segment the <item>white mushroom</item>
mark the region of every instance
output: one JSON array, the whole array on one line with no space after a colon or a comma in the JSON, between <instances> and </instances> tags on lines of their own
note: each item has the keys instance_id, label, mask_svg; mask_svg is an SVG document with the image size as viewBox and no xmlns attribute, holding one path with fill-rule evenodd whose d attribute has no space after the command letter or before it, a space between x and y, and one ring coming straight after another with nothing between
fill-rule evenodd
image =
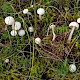
<instances>
[{"instance_id":1,"label":"white mushroom","mask_svg":"<svg viewBox=\"0 0 80 80\"><path fill-rule=\"evenodd\" d=\"M54 28L57 27L53 24L51 24L48 29L47 36L48 34L50 29L52 29L53 37L52 41L54 41L56 37L55 33L54 32Z\"/></svg>"},{"instance_id":2,"label":"white mushroom","mask_svg":"<svg viewBox=\"0 0 80 80\"><path fill-rule=\"evenodd\" d=\"M16 36L17 35L17 31L16 30L12 30L11 33L12 36Z\"/></svg>"},{"instance_id":3,"label":"white mushroom","mask_svg":"<svg viewBox=\"0 0 80 80\"><path fill-rule=\"evenodd\" d=\"M25 35L25 31L23 30L19 30L19 33L18 31L19 36L24 36Z\"/></svg>"},{"instance_id":4,"label":"white mushroom","mask_svg":"<svg viewBox=\"0 0 80 80\"><path fill-rule=\"evenodd\" d=\"M9 16L5 18L5 23L8 25L13 25L15 21L13 17L11 16Z\"/></svg>"},{"instance_id":5,"label":"white mushroom","mask_svg":"<svg viewBox=\"0 0 80 80\"><path fill-rule=\"evenodd\" d=\"M28 12L28 9L24 9L23 12L25 14L29 13Z\"/></svg>"},{"instance_id":6,"label":"white mushroom","mask_svg":"<svg viewBox=\"0 0 80 80\"><path fill-rule=\"evenodd\" d=\"M71 72L75 72L76 70L76 65L75 64L71 64L69 67L69 71Z\"/></svg>"},{"instance_id":7,"label":"white mushroom","mask_svg":"<svg viewBox=\"0 0 80 80\"><path fill-rule=\"evenodd\" d=\"M15 25L11 27L13 28L11 29L18 30L21 28L21 23L17 21L13 24Z\"/></svg>"},{"instance_id":8,"label":"white mushroom","mask_svg":"<svg viewBox=\"0 0 80 80\"><path fill-rule=\"evenodd\" d=\"M28 29L29 32L33 32L34 30L34 29L31 25Z\"/></svg>"},{"instance_id":9,"label":"white mushroom","mask_svg":"<svg viewBox=\"0 0 80 80\"><path fill-rule=\"evenodd\" d=\"M41 17L45 12L46 11L42 8L40 8L37 10L37 14L39 14L39 18L41 19Z\"/></svg>"},{"instance_id":10,"label":"white mushroom","mask_svg":"<svg viewBox=\"0 0 80 80\"><path fill-rule=\"evenodd\" d=\"M69 36L68 41L71 41L72 33L73 35L74 30L79 28L79 24L76 22L71 22L69 25L70 28L72 28L71 32Z\"/></svg>"},{"instance_id":11,"label":"white mushroom","mask_svg":"<svg viewBox=\"0 0 80 80\"><path fill-rule=\"evenodd\" d=\"M40 44L41 42L41 40L38 36L36 39L35 37L35 42L36 44Z\"/></svg>"},{"instance_id":12,"label":"white mushroom","mask_svg":"<svg viewBox=\"0 0 80 80\"><path fill-rule=\"evenodd\" d=\"M31 13L27 10L29 9L24 9L23 12L23 14L27 14L31 15Z\"/></svg>"},{"instance_id":13,"label":"white mushroom","mask_svg":"<svg viewBox=\"0 0 80 80\"><path fill-rule=\"evenodd\" d=\"M80 18L79 19L78 17L77 22L80 23Z\"/></svg>"},{"instance_id":14,"label":"white mushroom","mask_svg":"<svg viewBox=\"0 0 80 80\"><path fill-rule=\"evenodd\" d=\"M9 59L7 59L6 58L5 63L8 63L9 61Z\"/></svg>"}]
</instances>

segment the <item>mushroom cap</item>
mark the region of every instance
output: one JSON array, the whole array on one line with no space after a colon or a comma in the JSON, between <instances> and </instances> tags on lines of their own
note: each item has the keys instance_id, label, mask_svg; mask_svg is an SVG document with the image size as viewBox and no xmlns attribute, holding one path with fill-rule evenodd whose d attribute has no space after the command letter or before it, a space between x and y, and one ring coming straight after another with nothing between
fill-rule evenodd
<instances>
[{"instance_id":1,"label":"mushroom cap","mask_svg":"<svg viewBox=\"0 0 80 80\"><path fill-rule=\"evenodd\" d=\"M23 12L23 14L27 14L28 13L28 9L24 9Z\"/></svg>"},{"instance_id":2,"label":"mushroom cap","mask_svg":"<svg viewBox=\"0 0 80 80\"><path fill-rule=\"evenodd\" d=\"M9 59L7 59L6 58L5 63L8 63L9 61Z\"/></svg>"},{"instance_id":3,"label":"mushroom cap","mask_svg":"<svg viewBox=\"0 0 80 80\"><path fill-rule=\"evenodd\" d=\"M46 12L45 11L43 8L40 8L37 10L37 14L42 15Z\"/></svg>"},{"instance_id":4,"label":"mushroom cap","mask_svg":"<svg viewBox=\"0 0 80 80\"><path fill-rule=\"evenodd\" d=\"M79 19L78 17L77 22L80 23L80 18Z\"/></svg>"},{"instance_id":5,"label":"mushroom cap","mask_svg":"<svg viewBox=\"0 0 80 80\"><path fill-rule=\"evenodd\" d=\"M25 31L23 30L19 30L19 33L18 31L19 36L24 36L25 35Z\"/></svg>"},{"instance_id":6,"label":"mushroom cap","mask_svg":"<svg viewBox=\"0 0 80 80\"><path fill-rule=\"evenodd\" d=\"M21 27L21 23L17 21L16 21L14 25L13 27L12 25L12 29L17 30L19 30Z\"/></svg>"},{"instance_id":7,"label":"mushroom cap","mask_svg":"<svg viewBox=\"0 0 80 80\"><path fill-rule=\"evenodd\" d=\"M15 21L13 17L11 16L9 16L5 18L5 23L8 25L12 25Z\"/></svg>"},{"instance_id":8,"label":"mushroom cap","mask_svg":"<svg viewBox=\"0 0 80 80\"><path fill-rule=\"evenodd\" d=\"M17 31L16 30L12 30L11 33L12 36L16 36L17 35Z\"/></svg>"},{"instance_id":9,"label":"mushroom cap","mask_svg":"<svg viewBox=\"0 0 80 80\"><path fill-rule=\"evenodd\" d=\"M79 24L76 22L71 22L69 25L70 28L76 27L74 28L77 29L79 28Z\"/></svg>"},{"instance_id":10,"label":"mushroom cap","mask_svg":"<svg viewBox=\"0 0 80 80\"><path fill-rule=\"evenodd\" d=\"M36 39L35 37L35 42L36 44L40 44L41 42L41 40L38 36Z\"/></svg>"},{"instance_id":11,"label":"mushroom cap","mask_svg":"<svg viewBox=\"0 0 80 80\"><path fill-rule=\"evenodd\" d=\"M51 24L50 27L50 29L55 28L57 26L53 24Z\"/></svg>"},{"instance_id":12,"label":"mushroom cap","mask_svg":"<svg viewBox=\"0 0 80 80\"><path fill-rule=\"evenodd\" d=\"M75 64L71 64L69 67L70 72L75 72L76 71L76 67Z\"/></svg>"},{"instance_id":13,"label":"mushroom cap","mask_svg":"<svg viewBox=\"0 0 80 80\"><path fill-rule=\"evenodd\" d=\"M29 33L30 32L33 32L34 30L34 28L32 26L28 28Z\"/></svg>"}]
</instances>

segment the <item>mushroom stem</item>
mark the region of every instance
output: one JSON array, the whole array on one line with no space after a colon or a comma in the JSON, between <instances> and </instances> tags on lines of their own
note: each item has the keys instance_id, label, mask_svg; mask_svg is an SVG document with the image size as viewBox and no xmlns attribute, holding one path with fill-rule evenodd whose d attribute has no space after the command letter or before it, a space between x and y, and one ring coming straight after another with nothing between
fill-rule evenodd
<instances>
[{"instance_id":1,"label":"mushroom stem","mask_svg":"<svg viewBox=\"0 0 80 80\"><path fill-rule=\"evenodd\" d=\"M52 41L54 41L56 37L55 33L53 33L53 37Z\"/></svg>"},{"instance_id":2,"label":"mushroom stem","mask_svg":"<svg viewBox=\"0 0 80 80\"><path fill-rule=\"evenodd\" d=\"M41 15L39 13L39 19L41 19Z\"/></svg>"},{"instance_id":3,"label":"mushroom stem","mask_svg":"<svg viewBox=\"0 0 80 80\"><path fill-rule=\"evenodd\" d=\"M47 35L48 36L50 28L48 28Z\"/></svg>"},{"instance_id":4,"label":"mushroom stem","mask_svg":"<svg viewBox=\"0 0 80 80\"><path fill-rule=\"evenodd\" d=\"M52 29L53 34L53 38L52 41L54 41L56 37L56 34L54 32L54 26Z\"/></svg>"},{"instance_id":5,"label":"mushroom stem","mask_svg":"<svg viewBox=\"0 0 80 80\"><path fill-rule=\"evenodd\" d=\"M15 28L15 23L13 23L12 26L12 28L16 29Z\"/></svg>"},{"instance_id":6,"label":"mushroom stem","mask_svg":"<svg viewBox=\"0 0 80 80\"><path fill-rule=\"evenodd\" d=\"M75 27L73 27L69 36L68 41L71 41L72 35L75 29Z\"/></svg>"},{"instance_id":7,"label":"mushroom stem","mask_svg":"<svg viewBox=\"0 0 80 80\"><path fill-rule=\"evenodd\" d=\"M29 15L31 15L31 13L29 12L26 13Z\"/></svg>"},{"instance_id":8,"label":"mushroom stem","mask_svg":"<svg viewBox=\"0 0 80 80\"><path fill-rule=\"evenodd\" d=\"M53 37L52 41L54 41L56 37L56 34L54 32L54 27L50 26L48 29L47 35L48 37L49 30L52 29Z\"/></svg>"}]
</instances>

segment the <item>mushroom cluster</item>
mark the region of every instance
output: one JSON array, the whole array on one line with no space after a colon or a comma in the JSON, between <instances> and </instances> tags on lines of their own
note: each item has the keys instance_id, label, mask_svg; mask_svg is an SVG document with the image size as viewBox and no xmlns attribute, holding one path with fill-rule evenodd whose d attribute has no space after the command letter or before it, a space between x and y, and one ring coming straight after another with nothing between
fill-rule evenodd
<instances>
[{"instance_id":1,"label":"mushroom cluster","mask_svg":"<svg viewBox=\"0 0 80 80\"><path fill-rule=\"evenodd\" d=\"M25 30L21 29L21 23L17 21L15 21L15 19L11 16L9 16L5 18L5 22L7 25L11 25L12 27L12 31L9 33L13 36L16 36L17 35L17 31L19 36L24 36L25 34ZM72 29L68 38L68 40L70 43L74 30L77 29L75 30L79 29L80 17L79 19L78 17L77 22L71 22L69 25L70 28ZM47 34L48 35L49 34L49 30L53 30L52 31L53 36L52 41L54 41L56 37L56 35L54 31L56 26L52 23L52 25L51 23L48 29ZM37 9L37 13L39 16L40 21L42 19L42 15L44 15L45 11L43 8L39 8ZM76 65L75 64L71 64L69 67L69 71L71 72L75 72L76 70ZM40 45L41 43L41 39L38 37L36 37L34 41L36 44ZM28 9L24 9L23 12L23 14L31 15L31 14ZM28 27L28 31L30 32L34 32L34 30L33 26L29 26L31 27ZM7 59L6 58L5 63L8 63L9 61L9 59ZM32 7L33 7L33 6L32 5Z\"/></svg>"},{"instance_id":2,"label":"mushroom cluster","mask_svg":"<svg viewBox=\"0 0 80 80\"><path fill-rule=\"evenodd\" d=\"M17 35L17 31L19 36L24 36L25 35L25 31L22 29L21 28L21 23L17 21L16 22L12 16L9 16L5 18L5 22L7 25L11 25L12 27L12 31L10 32L12 36L16 36Z\"/></svg>"},{"instance_id":3,"label":"mushroom cluster","mask_svg":"<svg viewBox=\"0 0 80 80\"><path fill-rule=\"evenodd\" d=\"M5 18L5 23L8 25L12 25L12 29L11 34L12 36L16 36L17 34L17 30L18 32L19 37L20 36L24 36L25 35L25 31L22 29L21 28L21 23L17 21L16 22L12 16L9 16ZM78 17L77 22L71 22L69 25L70 29L71 27L72 29L68 38L68 40L70 43L74 30L79 28L79 24L77 23L80 23L80 17L79 19ZM56 34L54 32L55 25L53 24L51 24L48 29L47 36L48 34L50 29L52 29L53 37L52 41L54 41L56 37ZM46 11L42 8L38 8L37 11L38 16L39 14L39 19L41 19L41 17L45 12ZM24 9L23 12L23 14L31 14L28 9ZM33 26L30 26L28 29L29 32L33 32L34 30ZM38 43L36 42L36 38L35 41L36 44L38 44L41 42L41 38L40 40L39 36L37 40L40 42Z\"/></svg>"},{"instance_id":4,"label":"mushroom cluster","mask_svg":"<svg viewBox=\"0 0 80 80\"><path fill-rule=\"evenodd\" d=\"M39 19L43 19L42 18L41 16L45 13L45 10L42 8L38 8L40 9L37 9L37 14L39 15ZM38 36L36 39L35 37L35 43L37 44L41 44L41 40ZM24 9L23 12L23 14L32 14L27 10L29 9ZM34 30L33 26L30 26L28 29L29 32L34 32Z\"/></svg>"}]
</instances>

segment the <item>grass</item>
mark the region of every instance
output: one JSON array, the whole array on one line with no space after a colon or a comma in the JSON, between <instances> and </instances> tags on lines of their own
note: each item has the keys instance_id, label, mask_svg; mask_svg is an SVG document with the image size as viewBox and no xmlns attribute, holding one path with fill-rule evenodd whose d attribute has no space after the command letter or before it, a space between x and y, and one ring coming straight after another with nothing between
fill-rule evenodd
<instances>
[{"instance_id":1,"label":"grass","mask_svg":"<svg viewBox=\"0 0 80 80\"><path fill-rule=\"evenodd\" d=\"M0 80L80 80L80 38L80 32L79 30L75 30L70 43L67 42L68 37L71 29L68 26L71 21L76 21L80 14L79 7L79 1L76 2L75 0L39 0L12 0L8 1L4 0L1 0L0 7ZM11 27L11 26L6 25L4 21L6 16L13 16L15 20L21 22L22 28L23 29L24 29L26 33L25 36L20 37L18 35L14 37L10 35ZM54 42L52 42L52 32L51 30L48 36L47 35L48 26L52 23L56 25L55 30L56 38ZM42 17L42 20L40 20L38 15L36 12L38 8L40 8L41 7L45 9L45 13ZM77 70L73 73L72 74L69 70L69 65L73 63L75 63ZM25 15L21 12L26 8L28 8L29 12L31 12L31 15ZM41 41L41 45L37 45L34 40L35 40L36 37L40 37L42 42ZM34 27L34 31L35 32L31 33L28 31L28 27L32 25ZM7 59L9 59L9 63L5 63L6 58ZM30 6L33 5L33 7ZM67 5L68 7L65 6Z\"/></svg>"}]
</instances>

